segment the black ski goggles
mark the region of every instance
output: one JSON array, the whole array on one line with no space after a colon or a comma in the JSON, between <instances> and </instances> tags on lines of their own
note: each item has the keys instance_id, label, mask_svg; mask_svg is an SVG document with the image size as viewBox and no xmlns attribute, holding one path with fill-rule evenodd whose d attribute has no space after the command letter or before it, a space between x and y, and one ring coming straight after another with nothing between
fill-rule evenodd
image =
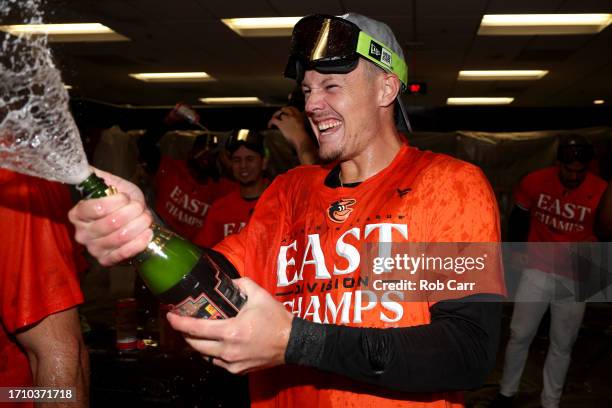
<instances>
[{"instance_id":1,"label":"black ski goggles","mask_svg":"<svg viewBox=\"0 0 612 408\"><path fill-rule=\"evenodd\" d=\"M383 69L397 75L402 84L402 92L407 88L407 67L405 61L401 58L387 46L359 29L354 23L336 16L316 14L302 18L294 27L291 43L290 56L284 73L286 77L302 82L306 70L315 70L321 73L335 73L342 74L350 72L356 68L360 57L367 59Z\"/></svg>"}]
</instances>

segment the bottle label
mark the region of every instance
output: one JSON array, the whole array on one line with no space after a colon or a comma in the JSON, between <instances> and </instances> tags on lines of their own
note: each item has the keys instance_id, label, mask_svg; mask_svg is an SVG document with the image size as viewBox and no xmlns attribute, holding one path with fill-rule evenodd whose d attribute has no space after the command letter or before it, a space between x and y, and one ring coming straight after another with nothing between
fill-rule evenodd
<instances>
[{"instance_id":1,"label":"bottle label","mask_svg":"<svg viewBox=\"0 0 612 408\"><path fill-rule=\"evenodd\" d=\"M227 318L235 316L247 300L246 298L234 284L225 271L229 272L233 276L238 275L232 265L220 253L203 247L201 257L189 273L184 276L175 286L156 296L163 303L175 305L175 312L182 315L204 318Z\"/></svg>"},{"instance_id":2,"label":"bottle label","mask_svg":"<svg viewBox=\"0 0 612 408\"><path fill-rule=\"evenodd\" d=\"M212 319L223 319L224 317L212 303L210 299L203 293L195 299L189 297L179 304L173 307L172 312L184 316L188 316L197 318Z\"/></svg>"}]
</instances>

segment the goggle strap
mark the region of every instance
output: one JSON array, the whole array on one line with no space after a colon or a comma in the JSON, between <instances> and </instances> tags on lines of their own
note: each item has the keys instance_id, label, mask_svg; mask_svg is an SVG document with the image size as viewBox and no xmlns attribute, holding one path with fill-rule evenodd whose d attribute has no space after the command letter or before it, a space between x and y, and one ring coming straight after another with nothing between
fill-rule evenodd
<instances>
[{"instance_id":1,"label":"goggle strap","mask_svg":"<svg viewBox=\"0 0 612 408\"><path fill-rule=\"evenodd\" d=\"M385 70L389 70L398 76L398 77L402 83L402 88L406 89L408 81L407 74L407 66L404 60L400 57L387 46L376 40L363 31L360 31L359 34L357 48L357 53Z\"/></svg>"}]
</instances>

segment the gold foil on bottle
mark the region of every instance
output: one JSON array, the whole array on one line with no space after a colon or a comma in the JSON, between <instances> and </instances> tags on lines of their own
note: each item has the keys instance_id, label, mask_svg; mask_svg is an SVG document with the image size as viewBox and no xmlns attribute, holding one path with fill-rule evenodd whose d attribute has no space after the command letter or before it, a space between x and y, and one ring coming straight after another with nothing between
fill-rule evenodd
<instances>
[{"instance_id":1,"label":"gold foil on bottle","mask_svg":"<svg viewBox=\"0 0 612 408\"><path fill-rule=\"evenodd\" d=\"M111 185L112 186L108 186L108 187L105 191L105 195L108 196L114 195L119 193L116 187Z\"/></svg>"}]
</instances>

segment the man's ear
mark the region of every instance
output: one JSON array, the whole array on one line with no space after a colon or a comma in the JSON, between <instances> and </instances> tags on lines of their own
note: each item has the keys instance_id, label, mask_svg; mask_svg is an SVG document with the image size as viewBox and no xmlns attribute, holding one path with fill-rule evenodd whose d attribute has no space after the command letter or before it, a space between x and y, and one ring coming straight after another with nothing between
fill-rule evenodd
<instances>
[{"instance_id":1,"label":"man's ear","mask_svg":"<svg viewBox=\"0 0 612 408\"><path fill-rule=\"evenodd\" d=\"M379 101L380 106L388 107L394 103L396 98L400 91L401 87L401 83L399 79L395 74L385 72L380 76L382 91L380 94Z\"/></svg>"}]
</instances>

